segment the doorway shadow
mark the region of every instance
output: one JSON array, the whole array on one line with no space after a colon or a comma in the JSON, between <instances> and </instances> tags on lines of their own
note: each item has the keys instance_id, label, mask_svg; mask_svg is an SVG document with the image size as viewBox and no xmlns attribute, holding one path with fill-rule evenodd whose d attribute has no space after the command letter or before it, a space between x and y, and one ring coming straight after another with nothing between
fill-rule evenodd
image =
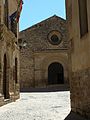
<instances>
[{"instance_id":1,"label":"doorway shadow","mask_svg":"<svg viewBox=\"0 0 90 120\"><path fill-rule=\"evenodd\" d=\"M71 111L68 115L64 120L89 120L87 119L86 119L79 115Z\"/></svg>"},{"instance_id":2,"label":"doorway shadow","mask_svg":"<svg viewBox=\"0 0 90 120\"><path fill-rule=\"evenodd\" d=\"M69 91L69 86L48 86L44 88L25 88L20 90L20 92L52 92L65 91Z\"/></svg>"}]
</instances>

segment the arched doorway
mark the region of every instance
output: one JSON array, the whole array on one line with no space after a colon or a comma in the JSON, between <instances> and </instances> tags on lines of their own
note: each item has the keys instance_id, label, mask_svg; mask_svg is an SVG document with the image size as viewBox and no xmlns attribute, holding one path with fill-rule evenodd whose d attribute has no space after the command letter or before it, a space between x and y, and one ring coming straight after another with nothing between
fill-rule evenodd
<instances>
[{"instance_id":1,"label":"arched doorway","mask_svg":"<svg viewBox=\"0 0 90 120\"><path fill-rule=\"evenodd\" d=\"M49 86L51 84L64 84L64 70L62 64L55 62L51 64L50 64L48 68L48 82Z\"/></svg>"},{"instance_id":2,"label":"arched doorway","mask_svg":"<svg viewBox=\"0 0 90 120\"><path fill-rule=\"evenodd\" d=\"M3 69L3 89L4 99L9 99L9 82L7 76L7 58L5 53L4 57L4 61L2 62L4 62Z\"/></svg>"}]
</instances>

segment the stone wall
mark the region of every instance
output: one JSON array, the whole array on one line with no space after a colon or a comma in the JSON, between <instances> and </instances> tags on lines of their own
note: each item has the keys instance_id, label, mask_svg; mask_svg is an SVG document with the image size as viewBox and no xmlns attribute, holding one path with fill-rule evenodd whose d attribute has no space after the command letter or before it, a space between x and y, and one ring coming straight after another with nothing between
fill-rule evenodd
<instances>
[{"instance_id":1,"label":"stone wall","mask_svg":"<svg viewBox=\"0 0 90 120\"><path fill-rule=\"evenodd\" d=\"M64 19L60 18L57 16L53 16L49 18L29 28L20 32L20 37L19 41L21 48L20 57L21 61L20 68L21 89L25 88L36 87L46 87L48 84L48 67L51 63L56 62L58 62L62 64L65 70L65 83L68 83L68 48L67 35L66 22ZM59 44L55 45L52 44L50 40L50 38L53 34L57 35L61 40ZM23 47L24 43L28 44L25 47L24 45Z\"/></svg>"},{"instance_id":2,"label":"stone wall","mask_svg":"<svg viewBox=\"0 0 90 120\"><path fill-rule=\"evenodd\" d=\"M64 69L64 83L67 84L68 84L68 60L67 53L63 53L63 51L61 55L61 53L58 53L61 51L55 52L54 50L51 52L52 51L48 52L50 51L46 52L40 52L34 53L35 59L34 57L35 61L35 65L34 69L35 75L35 86L42 87L46 87L48 84L48 69L49 65L55 62L62 64L62 65Z\"/></svg>"},{"instance_id":3,"label":"stone wall","mask_svg":"<svg viewBox=\"0 0 90 120\"><path fill-rule=\"evenodd\" d=\"M88 81L90 78L90 68L86 68L88 69L85 69L78 71L74 73L72 73L71 89L71 100L72 100L71 104L72 102L71 106L73 111L76 112L80 113L81 114L86 117L86 116L90 117L90 97L89 99L90 94L89 87L90 87L90 83Z\"/></svg>"},{"instance_id":4,"label":"stone wall","mask_svg":"<svg viewBox=\"0 0 90 120\"><path fill-rule=\"evenodd\" d=\"M69 63L71 63L70 68L70 80L71 98L71 103L72 111L76 112L76 113L80 114L86 118L88 118L90 119L90 88L89 90L90 82L90 60L89 62L90 56L90 31L90 11L89 13L90 5L89 7L90 1L88 0L87 1L87 7L88 29L88 33L86 34L82 37L80 37L80 28L79 13L78 0L73 1L71 0L66 0L67 12L67 18L69 34L69 38L68 40L70 44L70 48L71 48L69 52L70 54L69 59ZM69 10L70 8L71 10L71 11Z\"/></svg>"},{"instance_id":5,"label":"stone wall","mask_svg":"<svg viewBox=\"0 0 90 120\"><path fill-rule=\"evenodd\" d=\"M4 12L4 1L2 0L0 2L0 14L1 12L0 17L0 106L1 106L12 101L14 101L19 98L19 93L20 89L19 84L19 65L20 67L19 60L19 47L16 43L16 42L18 38L16 38L14 33L5 25L4 20L5 15ZM16 0L12 2L13 12L7 11L9 12L8 14L10 15L16 10L17 6L18 5L13 3L17 1ZM15 58L17 58L17 68L14 66L16 66L15 63ZM8 10L12 9L11 8L10 4L9 6L8 4ZM17 78L17 83L16 80L16 76ZM17 73L16 70L17 69Z\"/></svg>"},{"instance_id":6,"label":"stone wall","mask_svg":"<svg viewBox=\"0 0 90 120\"><path fill-rule=\"evenodd\" d=\"M7 78L9 83L6 84L9 84L9 89L8 87L9 91L10 99L9 98L8 102L13 100L17 100L15 99L19 98L19 49L17 46L16 44L15 46L15 39L16 39L13 34L8 31L7 30L6 26L1 26L3 27L2 30L3 28L2 38L0 42L1 42L0 45L0 57L1 55L0 60L0 84L1 82L0 86L0 90L2 97L3 102L0 104L1 105L5 103L4 101L3 90L3 77L4 71L3 73L4 60L4 56L6 53L7 61ZM18 81L16 84L15 81L15 58L17 58L18 60L18 66L17 70L18 68L17 72L18 71L17 75Z\"/></svg>"}]
</instances>

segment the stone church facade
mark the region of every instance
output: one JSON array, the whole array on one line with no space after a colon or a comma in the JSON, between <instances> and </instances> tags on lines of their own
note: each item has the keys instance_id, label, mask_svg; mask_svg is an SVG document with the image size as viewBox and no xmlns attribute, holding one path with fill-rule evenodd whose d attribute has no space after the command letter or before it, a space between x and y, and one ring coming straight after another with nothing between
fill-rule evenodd
<instances>
[{"instance_id":1,"label":"stone church facade","mask_svg":"<svg viewBox=\"0 0 90 120\"><path fill-rule=\"evenodd\" d=\"M20 79L21 89L28 89L32 87L46 87L49 85L58 85L56 84L63 85L67 85L69 80L68 73L68 45L67 41L68 37L66 26L66 20L63 19L55 15L51 17L29 28L20 32L19 43L21 47L20 58Z\"/></svg>"},{"instance_id":2,"label":"stone church facade","mask_svg":"<svg viewBox=\"0 0 90 120\"><path fill-rule=\"evenodd\" d=\"M8 19L17 9L18 3L17 5L17 0L0 0L0 106L10 102L13 101L14 101L19 98L19 55L18 38L18 24L12 21L10 20L12 19Z\"/></svg>"},{"instance_id":3,"label":"stone church facade","mask_svg":"<svg viewBox=\"0 0 90 120\"><path fill-rule=\"evenodd\" d=\"M81 115L85 117L86 119L90 119L90 60L90 5L90 0L66 0L66 6L67 22L63 19L56 16L51 17L21 32L20 31L19 45L18 44L18 24L12 22L8 20L8 17L12 15L16 11L17 7L17 0L0 0L0 106L15 100L19 97L19 66L20 68L20 83L21 89L26 89L33 87L46 87L49 85L66 85L70 82L71 102L71 109L72 111ZM20 45L20 67L19 64L19 47ZM68 31L67 29L68 26ZM69 34L69 39L68 37Z\"/></svg>"},{"instance_id":4,"label":"stone church facade","mask_svg":"<svg viewBox=\"0 0 90 120\"><path fill-rule=\"evenodd\" d=\"M66 0L67 18L69 34L69 41L71 48L69 52L70 53L69 56L70 71L70 82L71 100L71 108L74 112L79 114L83 116L89 120L90 118L90 0Z\"/></svg>"}]
</instances>

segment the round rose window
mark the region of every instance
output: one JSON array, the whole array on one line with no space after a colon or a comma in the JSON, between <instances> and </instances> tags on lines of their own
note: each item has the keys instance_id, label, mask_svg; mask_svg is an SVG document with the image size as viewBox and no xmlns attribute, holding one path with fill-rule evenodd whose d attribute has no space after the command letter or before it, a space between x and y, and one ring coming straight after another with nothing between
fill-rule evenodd
<instances>
[{"instance_id":1,"label":"round rose window","mask_svg":"<svg viewBox=\"0 0 90 120\"><path fill-rule=\"evenodd\" d=\"M51 31L48 36L49 42L53 45L57 45L61 43L61 39L62 37L59 31Z\"/></svg>"},{"instance_id":2,"label":"round rose window","mask_svg":"<svg viewBox=\"0 0 90 120\"><path fill-rule=\"evenodd\" d=\"M52 34L51 39L54 44L57 44L59 41L59 39L57 35L53 35Z\"/></svg>"}]
</instances>

